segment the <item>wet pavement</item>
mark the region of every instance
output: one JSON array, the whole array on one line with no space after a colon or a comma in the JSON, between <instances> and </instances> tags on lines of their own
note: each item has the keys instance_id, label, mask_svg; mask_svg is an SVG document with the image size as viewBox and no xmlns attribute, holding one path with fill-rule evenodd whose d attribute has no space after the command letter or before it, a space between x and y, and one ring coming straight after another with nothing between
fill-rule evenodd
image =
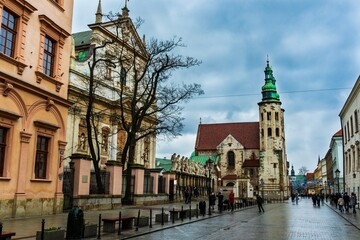
<instances>
[{"instance_id":1,"label":"wet pavement","mask_svg":"<svg viewBox=\"0 0 360 240\"><path fill-rule=\"evenodd\" d=\"M107 234L101 233L101 239L198 239L224 239L228 240L235 239L288 239L292 240L303 239L334 239L339 240L343 239L350 240L360 239L360 217L350 211L350 213L343 213L327 203L320 207L313 207L310 199L301 199L298 205L294 204L289 201L282 203L273 203L264 205L265 213L259 213L256 206L238 209L233 212L224 211L220 214L216 209L210 217L206 209L206 216L199 216L187 217L183 220L179 219L172 223L171 219L163 224L153 222L152 227L147 226L121 231L120 235L116 233ZM5 231L13 231L17 233L14 239L35 239L36 231L41 230L41 221L45 218L45 228L54 227L61 227L66 230L67 214L62 214L19 219L10 219L2 220ZM166 213L174 208L177 209L189 209L190 205L186 205L181 203L136 207L125 207L116 210L86 211L84 214L87 222L98 223L100 213L103 218L118 216L120 210L123 216L137 216L140 210L140 216L149 216L151 210L153 218L162 211L162 207ZM191 204L192 209L196 208L197 201ZM89 239L98 239L96 237ZM360 214L359 209L357 214Z\"/></svg>"}]
</instances>

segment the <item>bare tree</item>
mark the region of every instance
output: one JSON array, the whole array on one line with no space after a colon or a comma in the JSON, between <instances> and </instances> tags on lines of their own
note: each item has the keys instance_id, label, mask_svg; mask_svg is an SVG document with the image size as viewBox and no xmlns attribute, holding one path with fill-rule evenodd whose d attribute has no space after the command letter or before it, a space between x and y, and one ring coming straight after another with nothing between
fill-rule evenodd
<instances>
[{"instance_id":1,"label":"bare tree","mask_svg":"<svg viewBox=\"0 0 360 240\"><path fill-rule=\"evenodd\" d=\"M301 166L303 167L299 168L299 173L297 174L302 175L307 175L305 174L309 171L305 166Z\"/></svg>"},{"instance_id":2,"label":"bare tree","mask_svg":"<svg viewBox=\"0 0 360 240\"><path fill-rule=\"evenodd\" d=\"M125 144L118 149L121 154L121 161L127 171L127 175L124 202L131 201L131 171L136 155L137 142L149 136L155 137L161 134L169 138L179 136L183 128L181 113L182 109L181 104L188 101L194 96L203 94L201 86L197 84L173 83L172 74L176 70L189 68L202 63L196 59L173 53L178 49L183 46L181 38L175 37L169 40L163 41L152 39L146 43L144 39L140 39L137 33L137 29L143 22L139 19L134 26L124 9L122 16L111 17L112 26L105 28L100 25L99 30L102 34L93 34L92 39L95 43L91 49L92 55L88 62L89 75L86 79L86 114L87 136L89 148L93 163L98 187L98 193L103 193L104 189L99 169L101 141L98 126L99 120L104 114L120 127L117 129L126 132ZM110 90L118 96L109 102L108 109L98 110L95 103Z\"/></svg>"},{"instance_id":3,"label":"bare tree","mask_svg":"<svg viewBox=\"0 0 360 240\"><path fill-rule=\"evenodd\" d=\"M127 134L126 142L123 149L122 158L122 163L127 165L127 173L126 188L124 202L129 201L131 194L130 184L131 176L131 165L134 161L136 143L147 136L163 134L169 137L179 136L183 127L181 114L182 108L179 104L187 101L196 95L203 94L199 84L175 84L171 82L171 75L173 71L180 69L192 67L200 64L199 60L189 57L184 57L180 55L176 55L172 53L177 47L184 47L181 43L181 39L176 37L167 41L159 41L155 39L150 40L147 46L148 55L142 65L136 64L136 51L133 52L133 63L127 67L127 72L132 71L134 74L131 80L133 83L133 89L126 94L122 86L119 93L120 101L121 125ZM129 113L131 121L126 121ZM127 99L130 99L127 105Z\"/></svg>"}]
</instances>

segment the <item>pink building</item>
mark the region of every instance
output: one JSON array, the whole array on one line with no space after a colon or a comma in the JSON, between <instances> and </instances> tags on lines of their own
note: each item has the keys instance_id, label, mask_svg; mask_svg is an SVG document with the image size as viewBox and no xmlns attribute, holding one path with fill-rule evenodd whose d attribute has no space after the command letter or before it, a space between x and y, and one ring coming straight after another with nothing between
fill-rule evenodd
<instances>
[{"instance_id":1,"label":"pink building","mask_svg":"<svg viewBox=\"0 0 360 240\"><path fill-rule=\"evenodd\" d=\"M1 33L0 38L0 190L0 218L17 217L57 213L62 212L63 206L62 182L63 166L62 160L66 144L67 111L71 103L67 100L68 72L70 59L71 39L70 35L71 31L73 10L73 0L0 0Z\"/></svg>"}]
</instances>

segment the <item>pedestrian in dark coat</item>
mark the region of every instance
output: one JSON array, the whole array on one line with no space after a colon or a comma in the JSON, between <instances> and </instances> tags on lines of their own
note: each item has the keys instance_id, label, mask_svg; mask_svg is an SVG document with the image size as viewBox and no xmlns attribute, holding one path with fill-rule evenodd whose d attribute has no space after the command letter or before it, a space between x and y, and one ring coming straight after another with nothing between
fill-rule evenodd
<instances>
[{"instance_id":1,"label":"pedestrian in dark coat","mask_svg":"<svg viewBox=\"0 0 360 240\"><path fill-rule=\"evenodd\" d=\"M350 198L350 205L353 210L354 215L356 213L356 209L357 201L356 194L353 192L352 191Z\"/></svg>"},{"instance_id":2,"label":"pedestrian in dark coat","mask_svg":"<svg viewBox=\"0 0 360 240\"><path fill-rule=\"evenodd\" d=\"M217 195L218 201L218 210L221 212L223 209L223 201L224 197L221 191L219 191Z\"/></svg>"},{"instance_id":3,"label":"pedestrian in dark coat","mask_svg":"<svg viewBox=\"0 0 360 240\"><path fill-rule=\"evenodd\" d=\"M263 201L262 197L258 194L256 196L256 200L258 207L260 213L261 211L264 212L263 206L262 205Z\"/></svg>"},{"instance_id":4,"label":"pedestrian in dark coat","mask_svg":"<svg viewBox=\"0 0 360 240\"><path fill-rule=\"evenodd\" d=\"M186 188L184 192L185 204L191 203L189 202L190 200L190 192L188 188Z\"/></svg>"},{"instance_id":5,"label":"pedestrian in dark coat","mask_svg":"<svg viewBox=\"0 0 360 240\"><path fill-rule=\"evenodd\" d=\"M215 192L212 192L209 197L209 203L211 207L212 210L214 210L214 208L216 201L216 197L214 193Z\"/></svg>"}]
</instances>

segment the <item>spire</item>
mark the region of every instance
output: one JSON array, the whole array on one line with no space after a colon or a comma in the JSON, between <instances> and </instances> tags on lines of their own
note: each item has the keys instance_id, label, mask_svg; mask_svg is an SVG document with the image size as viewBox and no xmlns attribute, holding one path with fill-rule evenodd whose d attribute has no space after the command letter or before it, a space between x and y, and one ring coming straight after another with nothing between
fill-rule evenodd
<instances>
[{"instance_id":1,"label":"spire","mask_svg":"<svg viewBox=\"0 0 360 240\"><path fill-rule=\"evenodd\" d=\"M291 175L291 176L295 176L295 172L292 164Z\"/></svg>"},{"instance_id":2,"label":"spire","mask_svg":"<svg viewBox=\"0 0 360 240\"><path fill-rule=\"evenodd\" d=\"M275 82L276 84L276 80L274 76L273 75L273 71L269 63L269 58L267 55L267 63L264 71L265 75L265 83L262 87L262 102L280 102L280 98L278 93L277 92Z\"/></svg>"},{"instance_id":3,"label":"spire","mask_svg":"<svg viewBox=\"0 0 360 240\"><path fill-rule=\"evenodd\" d=\"M101 0L99 0L96 14L94 15L96 15L96 19L95 23L101 23L102 21L102 15L103 17L102 13Z\"/></svg>"},{"instance_id":4,"label":"spire","mask_svg":"<svg viewBox=\"0 0 360 240\"><path fill-rule=\"evenodd\" d=\"M123 8L122 9L122 17L128 17L129 15L129 9L127 7L127 2L130 0L125 0L125 3Z\"/></svg>"}]
</instances>

